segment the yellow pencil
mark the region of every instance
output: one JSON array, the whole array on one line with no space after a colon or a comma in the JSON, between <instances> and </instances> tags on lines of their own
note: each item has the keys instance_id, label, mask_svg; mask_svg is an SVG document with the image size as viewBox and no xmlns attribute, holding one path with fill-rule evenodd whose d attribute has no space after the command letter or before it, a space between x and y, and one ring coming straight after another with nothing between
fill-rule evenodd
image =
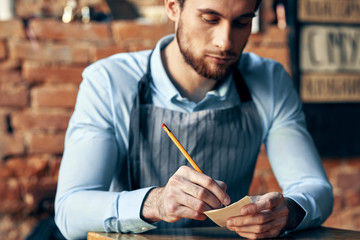
<instances>
[{"instance_id":1,"label":"yellow pencil","mask_svg":"<svg viewBox=\"0 0 360 240\"><path fill-rule=\"evenodd\" d=\"M162 127L168 135L178 148L185 157L189 162L195 170L201 173L204 173L201 170L194 161L181 144L169 129L165 124L162 124Z\"/></svg>"}]
</instances>

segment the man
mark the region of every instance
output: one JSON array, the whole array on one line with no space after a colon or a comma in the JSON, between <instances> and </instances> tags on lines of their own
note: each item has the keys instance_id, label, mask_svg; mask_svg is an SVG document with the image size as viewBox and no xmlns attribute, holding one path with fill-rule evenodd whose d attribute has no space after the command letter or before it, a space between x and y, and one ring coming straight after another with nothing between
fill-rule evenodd
<instances>
[{"instance_id":1,"label":"man","mask_svg":"<svg viewBox=\"0 0 360 240\"><path fill-rule=\"evenodd\" d=\"M289 77L279 63L248 53L242 53L251 31L251 22L260 1L252 0L165 0L165 8L170 19L175 22L175 35L162 38L153 51L119 54L93 64L85 70L74 113L70 121L65 143L65 150L61 166L56 201L56 223L67 238L85 238L87 231L106 231L139 233L158 227L183 227L206 226L213 224L203 213L208 210L220 208L247 195L260 146L264 142L275 174L284 194L274 192L252 197L253 203L244 207L227 220L227 228L246 238L267 238L277 236L285 231L319 226L331 214L333 199L332 190L310 136L306 130L300 101ZM189 167L185 159L161 128L163 122L171 129L205 174L200 173Z\"/></svg>"}]
</instances>

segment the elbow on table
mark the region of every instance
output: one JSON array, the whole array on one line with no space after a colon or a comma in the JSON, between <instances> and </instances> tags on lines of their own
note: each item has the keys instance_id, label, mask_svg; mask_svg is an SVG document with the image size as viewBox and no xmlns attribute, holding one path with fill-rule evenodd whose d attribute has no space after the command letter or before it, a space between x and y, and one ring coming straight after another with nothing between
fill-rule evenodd
<instances>
[{"instance_id":1,"label":"elbow on table","mask_svg":"<svg viewBox=\"0 0 360 240\"><path fill-rule=\"evenodd\" d=\"M315 227L319 226L324 223L331 214L333 209L334 201L333 191L332 187L329 182L321 191L318 191L321 193L319 198L316 200L317 204L315 205L315 209L313 209L314 217L311 222L311 227Z\"/></svg>"},{"instance_id":2,"label":"elbow on table","mask_svg":"<svg viewBox=\"0 0 360 240\"><path fill-rule=\"evenodd\" d=\"M326 189L327 195L327 201L323 201L326 202L328 202L328 204L324 204L324 208L325 208L323 212L325 213L323 221L325 221L331 214L333 210L334 200L333 189L330 183L329 183ZM321 203L320 205L322 205Z\"/></svg>"},{"instance_id":3,"label":"elbow on table","mask_svg":"<svg viewBox=\"0 0 360 240\"><path fill-rule=\"evenodd\" d=\"M58 228L62 234L66 239L86 239L86 233L81 233L75 229L71 226L72 224L70 223L68 214L66 210L65 202L56 200L55 203L55 215L54 219L56 224Z\"/></svg>"},{"instance_id":4,"label":"elbow on table","mask_svg":"<svg viewBox=\"0 0 360 240\"><path fill-rule=\"evenodd\" d=\"M74 239L72 235L68 230L66 223L66 215L64 215L62 210L61 207L57 207L55 211L55 215L54 219L56 224L58 228L62 234L66 239Z\"/></svg>"}]
</instances>

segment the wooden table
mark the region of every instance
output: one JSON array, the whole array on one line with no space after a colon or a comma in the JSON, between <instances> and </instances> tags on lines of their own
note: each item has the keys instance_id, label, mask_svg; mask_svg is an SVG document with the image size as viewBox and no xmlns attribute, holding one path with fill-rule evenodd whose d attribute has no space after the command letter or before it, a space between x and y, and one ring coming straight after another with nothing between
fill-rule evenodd
<instances>
[{"instance_id":1,"label":"wooden table","mask_svg":"<svg viewBox=\"0 0 360 240\"><path fill-rule=\"evenodd\" d=\"M88 232L88 240L211 240L215 239L220 240L235 240L242 239L237 234L224 228L216 227L206 228L188 228L166 229L157 229L141 234L126 234L114 233L92 232ZM347 230L331 228L320 227L313 229L300 231L285 235L276 239L350 239L360 239L360 232L356 231Z\"/></svg>"}]
</instances>

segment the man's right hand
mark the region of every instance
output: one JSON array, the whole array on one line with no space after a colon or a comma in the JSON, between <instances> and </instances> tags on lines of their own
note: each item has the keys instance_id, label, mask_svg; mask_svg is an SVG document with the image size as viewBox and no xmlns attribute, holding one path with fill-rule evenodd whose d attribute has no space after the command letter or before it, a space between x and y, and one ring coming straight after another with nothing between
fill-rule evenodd
<instances>
[{"instance_id":1,"label":"man's right hand","mask_svg":"<svg viewBox=\"0 0 360 240\"><path fill-rule=\"evenodd\" d=\"M226 205L230 204L230 198L226 192L226 184L221 181L216 181L202 173L200 173L191 168L186 166L182 166L177 171L169 180L165 186L163 187L153 189L148 195L144 202L142 213L142 217L149 221L156 222L162 220L168 222L175 222L183 218L188 218L198 220L205 220L207 216L202 213L208 210L220 208L222 204Z\"/></svg>"}]
</instances>

